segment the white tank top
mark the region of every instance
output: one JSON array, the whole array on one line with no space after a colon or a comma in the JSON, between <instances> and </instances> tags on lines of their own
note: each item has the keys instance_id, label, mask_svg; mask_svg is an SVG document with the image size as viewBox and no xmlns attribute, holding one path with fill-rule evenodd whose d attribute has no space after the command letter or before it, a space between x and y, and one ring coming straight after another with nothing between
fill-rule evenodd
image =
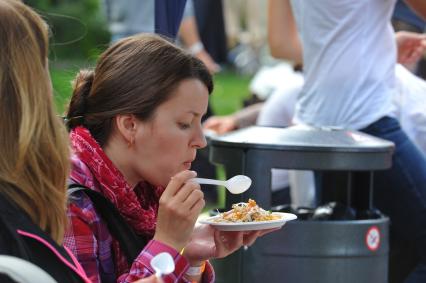
<instances>
[{"instance_id":1,"label":"white tank top","mask_svg":"<svg viewBox=\"0 0 426 283\"><path fill-rule=\"evenodd\" d=\"M318 126L341 127L351 129L360 129L379 119L393 112L392 99L395 90L394 80L396 57L396 47L393 29L390 24L390 19L396 0L291 0L293 11L301 37L303 49L305 84L298 98L296 109L295 122Z\"/></svg>"}]
</instances>

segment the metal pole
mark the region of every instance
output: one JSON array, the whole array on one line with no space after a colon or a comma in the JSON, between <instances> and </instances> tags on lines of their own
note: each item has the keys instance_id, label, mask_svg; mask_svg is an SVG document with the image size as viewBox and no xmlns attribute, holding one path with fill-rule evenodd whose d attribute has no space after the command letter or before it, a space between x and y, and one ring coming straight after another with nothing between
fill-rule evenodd
<instances>
[{"instance_id":1,"label":"metal pole","mask_svg":"<svg viewBox=\"0 0 426 283\"><path fill-rule=\"evenodd\" d=\"M369 209L370 211L373 207L373 196L374 180L374 172L372 171L370 171L369 190Z\"/></svg>"},{"instance_id":2,"label":"metal pole","mask_svg":"<svg viewBox=\"0 0 426 283\"><path fill-rule=\"evenodd\" d=\"M350 207L351 207L352 191L352 185L353 187L352 180L352 176L353 176L351 171L348 172L347 185L347 206Z\"/></svg>"}]
</instances>

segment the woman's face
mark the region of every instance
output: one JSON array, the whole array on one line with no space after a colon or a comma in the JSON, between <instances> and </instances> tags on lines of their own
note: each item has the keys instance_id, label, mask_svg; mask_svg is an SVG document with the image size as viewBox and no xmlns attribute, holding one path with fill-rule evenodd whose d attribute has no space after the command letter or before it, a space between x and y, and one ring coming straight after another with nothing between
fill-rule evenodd
<instances>
[{"instance_id":1,"label":"woman's face","mask_svg":"<svg viewBox=\"0 0 426 283\"><path fill-rule=\"evenodd\" d=\"M205 85L199 79L186 79L181 82L169 99L158 107L149 121L137 121L136 126L135 142L133 147L134 153L132 160L132 169L137 176L151 184L166 187L171 177L181 171L189 169L196 156L196 150L206 146L206 141L202 131L201 119L207 110L209 94Z\"/></svg>"}]
</instances>

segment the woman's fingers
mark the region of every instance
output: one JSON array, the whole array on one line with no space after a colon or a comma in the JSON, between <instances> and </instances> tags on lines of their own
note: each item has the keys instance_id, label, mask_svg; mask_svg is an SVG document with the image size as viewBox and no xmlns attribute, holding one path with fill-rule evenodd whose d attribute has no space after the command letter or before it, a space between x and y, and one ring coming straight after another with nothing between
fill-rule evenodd
<instances>
[{"instance_id":1,"label":"woman's fingers","mask_svg":"<svg viewBox=\"0 0 426 283\"><path fill-rule=\"evenodd\" d=\"M225 257L234 252L243 246L250 246L260 237L271 232L281 229L279 228L274 228L272 229L261 230L251 231L221 231L215 229L214 234L215 253L214 257L221 258Z\"/></svg>"},{"instance_id":2,"label":"woman's fingers","mask_svg":"<svg viewBox=\"0 0 426 283\"><path fill-rule=\"evenodd\" d=\"M204 207L205 206L204 193L203 195L202 191L198 191L199 195L198 193L198 196L195 196L194 199L192 206L191 205L190 210L194 212L198 215ZM193 194L194 196L197 192L195 192Z\"/></svg>"},{"instance_id":3,"label":"woman's fingers","mask_svg":"<svg viewBox=\"0 0 426 283\"><path fill-rule=\"evenodd\" d=\"M199 214L205 203L203 193L201 192L199 184L188 181L192 178L196 177L196 173L192 171L184 171L177 174L172 178L160 199L160 205L158 210L157 225L154 239L161 241L173 247L178 250L182 249L189 241L196 221Z\"/></svg>"},{"instance_id":4,"label":"woman's fingers","mask_svg":"<svg viewBox=\"0 0 426 283\"><path fill-rule=\"evenodd\" d=\"M277 227L279 228L263 229L265 230L252 231L253 233L250 233L246 235L247 237L245 238L245 245L249 246L253 244L257 239L258 238L270 233L281 229L283 227ZM255 231L257 233L254 233ZM247 241L248 244L246 244Z\"/></svg>"},{"instance_id":5,"label":"woman's fingers","mask_svg":"<svg viewBox=\"0 0 426 283\"><path fill-rule=\"evenodd\" d=\"M168 196L167 201L169 206L175 206L177 209L193 214L192 212L199 213L205 204L204 195L199 184L195 182L191 182L190 179L196 177L195 172L191 171L183 171L172 178L171 182L169 183L168 187L170 186L169 194L173 194ZM175 188L180 187L177 189Z\"/></svg>"},{"instance_id":6,"label":"woman's fingers","mask_svg":"<svg viewBox=\"0 0 426 283\"><path fill-rule=\"evenodd\" d=\"M195 209L199 212L198 208L204 206L204 195L199 184L194 182L191 182L190 179L196 177L196 173L192 171L183 171L173 177L170 182L162 196L160 201L165 207L169 207L169 209L177 211L183 211L186 213L188 213Z\"/></svg>"},{"instance_id":7,"label":"woman's fingers","mask_svg":"<svg viewBox=\"0 0 426 283\"><path fill-rule=\"evenodd\" d=\"M262 230L261 229L259 237L263 236L272 232L277 231L283 228L281 227L277 227L279 228L274 228Z\"/></svg>"},{"instance_id":8,"label":"woman's fingers","mask_svg":"<svg viewBox=\"0 0 426 283\"><path fill-rule=\"evenodd\" d=\"M244 237L244 233L240 231L241 232L236 232L234 235L226 233L229 239L228 242L228 248L234 251L240 248L243 244Z\"/></svg>"},{"instance_id":9,"label":"woman's fingers","mask_svg":"<svg viewBox=\"0 0 426 283\"><path fill-rule=\"evenodd\" d=\"M256 240L260 235L261 234L261 230L257 231L253 231L245 232L244 235L243 240L243 244L246 246L251 246Z\"/></svg>"},{"instance_id":10,"label":"woman's fingers","mask_svg":"<svg viewBox=\"0 0 426 283\"><path fill-rule=\"evenodd\" d=\"M186 170L179 173L172 177L163 194L164 195L171 197L176 195L180 190L183 185L188 182L191 178L195 178L197 175L195 171L192 171Z\"/></svg>"},{"instance_id":11,"label":"woman's fingers","mask_svg":"<svg viewBox=\"0 0 426 283\"><path fill-rule=\"evenodd\" d=\"M175 195L174 198L176 202L182 203L189 202L185 205L189 207L192 207L193 203L188 203L192 201L193 201L194 198L199 197L203 197L203 194L202 194L200 185L197 183L189 181L187 181Z\"/></svg>"},{"instance_id":12,"label":"woman's fingers","mask_svg":"<svg viewBox=\"0 0 426 283\"><path fill-rule=\"evenodd\" d=\"M224 257L232 253L240 248L243 244L243 232L239 231L240 232L230 231L220 231L216 230L214 236L215 237L216 253L215 257L220 258Z\"/></svg>"},{"instance_id":13,"label":"woman's fingers","mask_svg":"<svg viewBox=\"0 0 426 283\"><path fill-rule=\"evenodd\" d=\"M229 234L232 232L222 232L221 236L220 237L221 241L227 245L228 250L236 250L242 246L251 246L257 239L258 238L271 232L279 230L281 228L272 228L274 229L259 230L253 231L237 232L233 232L237 234Z\"/></svg>"},{"instance_id":14,"label":"woman's fingers","mask_svg":"<svg viewBox=\"0 0 426 283\"><path fill-rule=\"evenodd\" d=\"M196 176L196 172L187 170L179 173L172 178L163 194L167 201L172 201L185 206L186 209L191 209L194 205L199 199L204 197L199 184L194 182L189 181Z\"/></svg>"}]
</instances>

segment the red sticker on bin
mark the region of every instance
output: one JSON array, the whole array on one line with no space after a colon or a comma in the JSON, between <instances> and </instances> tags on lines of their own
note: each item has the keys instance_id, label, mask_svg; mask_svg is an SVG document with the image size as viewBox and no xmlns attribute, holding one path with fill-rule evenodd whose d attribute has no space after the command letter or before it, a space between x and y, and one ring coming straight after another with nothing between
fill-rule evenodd
<instances>
[{"instance_id":1,"label":"red sticker on bin","mask_svg":"<svg viewBox=\"0 0 426 283\"><path fill-rule=\"evenodd\" d=\"M378 227L374 226L372 227L370 227L367 232L365 237L365 241L368 249L371 251L375 251L379 248L380 244L380 235L381 237Z\"/></svg>"}]
</instances>

